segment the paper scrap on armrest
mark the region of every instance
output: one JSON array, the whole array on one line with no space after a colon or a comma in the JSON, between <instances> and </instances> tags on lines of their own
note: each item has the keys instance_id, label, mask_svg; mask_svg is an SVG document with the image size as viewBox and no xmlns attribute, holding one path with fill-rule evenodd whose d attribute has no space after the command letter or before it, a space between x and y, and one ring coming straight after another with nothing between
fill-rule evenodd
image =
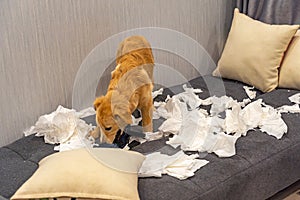
<instances>
[{"instance_id":1,"label":"paper scrap on armrest","mask_svg":"<svg viewBox=\"0 0 300 200\"><path fill-rule=\"evenodd\" d=\"M182 151L180 151L175 154L171 156L157 152L147 155L140 169L139 173L139 177L161 177L163 173L177 178L183 180L194 175L194 172L209 163L210 161L197 159L200 156L197 154L187 155Z\"/></svg>"}]
</instances>

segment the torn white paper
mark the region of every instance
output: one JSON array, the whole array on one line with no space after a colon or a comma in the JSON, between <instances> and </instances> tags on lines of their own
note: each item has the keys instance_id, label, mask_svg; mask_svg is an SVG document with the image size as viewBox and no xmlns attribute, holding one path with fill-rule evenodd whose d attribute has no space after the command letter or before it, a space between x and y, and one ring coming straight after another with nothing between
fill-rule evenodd
<instances>
[{"instance_id":1,"label":"torn white paper","mask_svg":"<svg viewBox=\"0 0 300 200\"><path fill-rule=\"evenodd\" d=\"M244 86L243 87L246 93L250 99L254 99L256 96L256 91L254 91L254 87Z\"/></svg>"},{"instance_id":2,"label":"torn white paper","mask_svg":"<svg viewBox=\"0 0 300 200\"><path fill-rule=\"evenodd\" d=\"M198 154L187 155L182 151L180 151L175 154L171 156L157 152L147 155L140 169L139 173L139 177L150 177L152 176L157 177L161 177L163 173L177 178L183 180L189 177L193 176L195 171L209 163L209 161L205 160L195 159L199 157Z\"/></svg>"},{"instance_id":3,"label":"torn white paper","mask_svg":"<svg viewBox=\"0 0 300 200\"><path fill-rule=\"evenodd\" d=\"M300 93L296 93L298 94L295 94L289 97L289 100L294 103L299 104L300 104Z\"/></svg>"},{"instance_id":4,"label":"torn white paper","mask_svg":"<svg viewBox=\"0 0 300 200\"><path fill-rule=\"evenodd\" d=\"M60 151L79 148L83 147L88 144L89 146L93 145L94 141L92 138L87 139L86 135L93 129L93 126L89 125L83 120L79 118L79 116L83 117L87 116L87 113L91 114L91 110L85 110L82 112L77 112L73 109L69 109L59 106L56 110L50 114L47 114L40 117L34 126L33 126L28 130L24 132L27 136L36 133L36 136L44 136L45 143L54 144L63 144L64 147L59 147ZM58 150L58 147L54 148Z\"/></svg>"},{"instance_id":5,"label":"torn white paper","mask_svg":"<svg viewBox=\"0 0 300 200\"><path fill-rule=\"evenodd\" d=\"M186 84L185 84L182 86L184 90L185 91L198 94L198 93L202 93L203 91L201 89L197 88L188 88Z\"/></svg>"},{"instance_id":6,"label":"torn white paper","mask_svg":"<svg viewBox=\"0 0 300 200\"><path fill-rule=\"evenodd\" d=\"M241 111L240 116L239 116L246 127L246 131L247 131L254 128L258 126L262 120L263 109L262 108L262 99L259 99L249 104ZM246 133L245 133L242 135L246 135Z\"/></svg>"},{"instance_id":7,"label":"torn white paper","mask_svg":"<svg viewBox=\"0 0 300 200\"><path fill-rule=\"evenodd\" d=\"M251 102L251 99L247 98L248 99L243 99L243 101L238 103L242 106L240 107L244 107Z\"/></svg>"},{"instance_id":8,"label":"torn white paper","mask_svg":"<svg viewBox=\"0 0 300 200\"><path fill-rule=\"evenodd\" d=\"M159 119L161 117L165 119L167 119L171 117L171 114L167 111L166 107L166 103L164 102L154 102L154 106L153 117L151 118L155 119Z\"/></svg>"},{"instance_id":9,"label":"torn white paper","mask_svg":"<svg viewBox=\"0 0 300 200\"><path fill-rule=\"evenodd\" d=\"M217 97L215 96L202 100L190 90L187 90L182 93L175 95L166 102L158 105L158 110L163 110L163 115L167 118L159 128L160 131L166 133L172 133L175 135L166 142L176 149L179 145L182 150L214 153L221 157L227 157L235 155L235 144L238 138L242 136L246 136L247 132L252 129L258 128L262 131L279 139L287 132L287 126L281 118L280 113L270 106L266 105L259 99L253 102L249 99L244 99L241 103L228 96ZM211 104L210 116L200 108L199 110L199 105L205 105Z\"/></svg>"},{"instance_id":10,"label":"torn white paper","mask_svg":"<svg viewBox=\"0 0 300 200\"><path fill-rule=\"evenodd\" d=\"M284 105L276 109L281 113L300 113L300 93L298 93L293 95L288 98L292 103L296 103L293 105Z\"/></svg>"},{"instance_id":11,"label":"torn white paper","mask_svg":"<svg viewBox=\"0 0 300 200\"><path fill-rule=\"evenodd\" d=\"M129 141L128 143L123 149L128 149L129 151L130 147L129 149L128 145L129 144L134 141L140 142L141 144L145 142L150 141L161 139L164 135L164 133L159 131L155 132L145 132L145 137L130 136Z\"/></svg>"},{"instance_id":12,"label":"torn white paper","mask_svg":"<svg viewBox=\"0 0 300 200\"><path fill-rule=\"evenodd\" d=\"M221 132L224 122L224 120L217 117L208 117L199 111L198 110L194 110L190 112L185 117L178 135L175 135L166 142L175 148L180 145L182 150L191 151L195 151L212 153L213 152L220 157L227 157L235 155L235 143L238 137L225 134Z\"/></svg>"},{"instance_id":13,"label":"torn white paper","mask_svg":"<svg viewBox=\"0 0 300 200\"><path fill-rule=\"evenodd\" d=\"M210 105L212 104L212 97L209 97L207 98L203 100L202 99L201 105L207 105L205 106Z\"/></svg>"},{"instance_id":14,"label":"torn white paper","mask_svg":"<svg viewBox=\"0 0 300 200\"><path fill-rule=\"evenodd\" d=\"M131 116L132 120L133 123L130 125L137 125L141 122L139 121L142 121L142 117L135 118L132 114Z\"/></svg>"},{"instance_id":15,"label":"torn white paper","mask_svg":"<svg viewBox=\"0 0 300 200\"><path fill-rule=\"evenodd\" d=\"M196 109L197 108L202 104L202 100L195 94L203 91L200 89L189 88L185 85L183 85L184 92L178 94L173 96L172 99L175 99L180 101L181 102L185 102L186 106L188 110L192 109Z\"/></svg>"},{"instance_id":16,"label":"torn white paper","mask_svg":"<svg viewBox=\"0 0 300 200\"><path fill-rule=\"evenodd\" d=\"M163 137L163 133L158 131L156 132L146 132L145 134L145 138L147 141L151 141L161 139Z\"/></svg>"},{"instance_id":17,"label":"torn white paper","mask_svg":"<svg viewBox=\"0 0 300 200\"><path fill-rule=\"evenodd\" d=\"M62 152L62 151L66 151L70 150L77 149L85 147L93 147L95 142L93 138L88 139L84 137L86 136L75 134L69 140L54 147L54 150Z\"/></svg>"},{"instance_id":18,"label":"torn white paper","mask_svg":"<svg viewBox=\"0 0 300 200\"><path fill-rule=\"evenodd\" d=\"M225 122L224 127L224 131L227 133L235 133L236 136L246 135L248 128L243 119L242 115L242 111L241 107L237 104L233 106L231 110L226 110L226 117L224 120Z\"/></svg>"},{"instance_id":19,"label":"torn white paper","mask_svg":"<svg viewBox=\"0 0 300 200\"><path fill-rule=\"evenodd\" d=\"M160 89L152 92L152 97L153 99L159 95L162 95L163 91L163 88L160 88Z\"/></svg>"},{"instance_id":20,"label":"torn white paper","mask_svg":"<svg viewBox=\"0 0 300 200\"><path fill-rule=\"evenodd\" d=\"M285 105L278 108L277 107L278 112L283 113L300 113L300 108L299 104L295 104L290 106L289 105Z\"/></svg>"},{"instance_id":21,"label":"torn white paper","mask_svg":"<svg viewBox=\"0 0 300 200\"><path fill-rule=\"evenodd\" d=\"M262 131L279 139L283 136L283 134L287 132L287 126L282 119L280 114L277 110L270 106L264 104L261 99L259 99L249 104L242 109L238 107L233 107L232 110L227 110L226 113L225 125L225 129L227 133L236 133L236 136L242 135L246 135L247 131L256 128L260 128Z\"/></svg>"},{"instance_id":22,"label":"torn white paper","mask_svg":"<svg viewBox=\"0 0 300 200\"><path fill-rule=\"evenodd\" d=\"M236 154L235 145L236 142L239 137L239 136L224 134L226 133L220 132L222 133L210 134L209 136L206 140L210 141L209 140L213 141L211 143L213 144L210 148L206 147L206 151L209 153L214 153L220 157L230 157ZM214 141L214 145L213 143Z\"/></svg>"},{"instance_id":23,"label":"torn white paper","mask_svg":"<svg viewBox=\"0 0 300 200\"><path fill-rule=\"evenodd\" d=\"M232 107L232 103L234 100L233 101L232 97L225 96L219 97L214 96L212 97L211 98L212 105L211 107L210 114L213 116L225 111L227 109L231 107Z\"/></svg>"},{"instance_id":24,"label":"torn white paper","mask_svg":"<svg viewBox=\"0 0 300 200\"><path fill-rule=\"evenodd\" d=\"M187 111L187 107L185 103L180 102L179 100L175 98L170 98L172 99L169 99L164 107L171 117L168 117L162 124L159 128L159 132L160 131L167 133L170 133L177 134L181 126L182 117L182 113L184 113Z\"/></svg>"},{"instance_id":25,"label":"torn white paper","mask_svg":"<svg viewBox=\"0 0 300 200\"><path fill-rule=\"evenodd\" d=\"M277 139L281 139L284 133L286 133L288 129L287 125L285 123L281 117L280 113L277 112L273 107L269 106L265 106L264 108L263 106L263 112L259 126L259 127L262 132L266 132L268 134L277 138Z\"/></svg>"},{"instance_id":26,"label":"torn white paper","mask_svg":"<svg viewBox=\"0 0 300 200\"><path fill-rule=\"evenodd\" d=\"M87 108L75 113L78 118L84 118L90 116L97 114L96 113L95 109L93 107L89 107Z\"/></svg>"}]
</instances>

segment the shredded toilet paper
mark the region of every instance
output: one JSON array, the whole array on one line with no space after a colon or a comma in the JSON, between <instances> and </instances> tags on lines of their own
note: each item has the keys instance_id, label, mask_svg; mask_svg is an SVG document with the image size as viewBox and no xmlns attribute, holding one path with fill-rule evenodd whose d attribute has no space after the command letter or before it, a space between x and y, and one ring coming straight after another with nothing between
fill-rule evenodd
<instances>
[{"instance_id":1,"label":"shredded toilet paper","mask_svg":"<svg viewBox=\"0 0 300 200\"><path fill-rule=\"evenodd\" d=\"M290 101L296 104L300 104L300 93L297 93L297 94L290 96L289 99Z\"/></svg>"},{"instance_id":2,"label":"shredded toilet paper","mask_svg":"<svg viewBox=\"0 0 300 200\"><path fill-rule=\"evenodd\" d=\"M189 177L194 176L195 171L206 165L209 161L201 159L196 159L200 156L197 154L187 155L182 151L180 151L175 154L171 156L157 152L152 153L147 155L139 171L139 177L161 177L163 173L175 177L179 179L179 180L183 180Z\"/></svg>"},{"instance_id":3,"label":"shredded toilet paper","mask_svg":"<svg viewBox=\"0 0 300 200\"><path fill-rule=\"evenodd\" d=\"M130 136L129 142L128 143L124 148L125 149L131 149L127 145L134 141L140 142L141 144L147 142L147 141L151 141L161 139L164 135L164 133L159 131L155 132L145 132L145 137Z\"/></svg>"},{"instance_id":4,"label":"shredded toilet paper","mask_svg":"<svg viewBox=\"0 0 300 200\"><path fill-rule=\"evenodd\" d=\"M260 117L261 117L261 120L258 126L262 132L266 132L269 135L276 137L277 139L281 139L286 131L287 133L288 128L286 124L281 117L281 115L277 110L272 107L268 105L263 104L262 113Z\"/></svg>"},{"instance_id":5,"label":"shredded toilet paper","mask_svg":"<svg viewBox=\"0 0 300 200\"><path fill-rule=\"evenodd\" d=\"M182 150L189 151L194 151L214 153L220 157L229 157L236 154L235 148L235 144L238 138L246 135L248 131L257 128L266 133L279 139L287 132L287 126L281 117L280 112L263 102L261 98L253 102L249 99L244 99L241 103L231 97L225 96L217 97L215 96L202 100L194 93L195 89L186 89L185 85L185 92L175 95L164 103L158 104L157 111L157 116L168 116L159 128L161 132L174 134L175 135L166 142L176 149L179 145ZM209 105L211 103L210 116L206 111L199 108L200 105ZM161 113L158 111L164 111Z\"/></svg>"},{"instance_id":6,"label":"shredded toilet paper","mask_svg":"<svg viewBox=\"0 0 300 200\"><path fill-rule=\"evenodd\" d=\"M247 86L243 86L243 88L250 99L254 99L256 96L256 91L253 91L254 87L255 86L251 87Z\"/></svg>"},{"instance_id":7,"label":"shredded toilet paper","mask_svg":"<svg viewBox=\"0 0 300 200\"><path fill-rule=\"evenodd\" d=\"M171 156L157 152L147 155L139 172L139 177L148 177L150 176L161 177L163 173L177 178L183 180L194 175L195 171L208 163L208 161L198 159L198 154L187 155L182 151L193 151L213 153L220 157L229 157L236 154L235 143L241 136L246 136L248 131L254 129L259 129L264 132L279 139L286 133L288 128L281 117L281 113L300 113L299 102L300 104L300 93L289 97L290 101L296 104L289 106L285 105L277 109L265 104L260 98L252 102L249 100L255 98L255 91L250 91L254 89L246 86L244 88L249 98L239 102L228 96L223 96L219 97L213 96L206 99L201 99L197 94L203 91L200 89L189 88L183 84L183 92L170 97L169 95L164 102L154 102L154 108L153 119L165 118L165 120L158 129L158 132L150 133L145 133L145 138L137 138L141 143L158 139L171 133L175 135L165 143L175 148L180 147L181 151ZM41 116L35 124L29 130L23 131L26 136L36 133L36 136L43 136L46 143L55 144L60 144L54 148L59 151L64 151L88 146L92 147L95 145L93 138L87 138L87 134L94 128L90 125L86 124L81 118L95 114L94 108L89 108L79 112L59 106L57 110L50 114ZM163 93L163 89L153 92L153 98ZM202 105L212 105L209 112L201 108ZM142 118L135 119L133 116L134 124L138 124Z\"/></svg>"},{"instance_id":8,"label":"shredded toilet paper","mask_svg":"<svg viewBox=\"0 0 300 200\"><path fill-rule=\"evenodd\" d=\"M88 124L80 118L96 114L93 108L89 108L79 112L77 112L73 109L67 109L62 106L58 106L58 108L52 113L41 116L35 124L28 130L24 131L25 136L27 136L36 133L36 136L43 136L45 143L54 144L59 144L59 146L55 147L55 150L62 151L74 149L83 147L87 145L92 146L95 141L91 138L86 138L87 134L93 129L93 126Z\"/></svg>"},{"instance_id":9,"label":"shredded toilet paper","mask_svg":"<svg viewBox=\"0 0 300 200\"><path fill-rule=\"evenodd\" d=\"M185 91L191 93L195 93L196 94L204 92L200 89L198 88L190 88L186 86L188 85L184 84L182 85L184 86L182 86L184 90Z\"/></svg>"},{"instance_id":10,"label":"shredded toilet paper","mask_svg":"<svg viewBox=\"0 0 300 200\"><path fill-rule=\"evenodd\" d=\"M152 97L153 99L159 95L162 95L163 91L163 88L160 88L160 89L152 92Z\"/></svg>"},{"instance_id":11,"label":"shredded toilet paper","mask_svg":"<svg viewBox=\"0 0 300 200\"><path fill-rule=\"evenodd\" d=\"M137 125L142 121L142 117L135 118L132 114L131 116L132 120L132 124L130 125Z\"/></svg>"},{"instance_id":12,"label":"shredded toilet paper","mask_svg":"<svg viewBox=\"0 0 300 200\"><path fill-rule=\"evenodd\" d=\"M158 129L162 132L175 134L166 143L174 148L180 147L181 151L172 156L165 155L157 152L147 155L138 176L142 177L154 176L159 177L165 174L176 177L181 180L193 176L195 171L208 163L208 161L195 159L197 154L189 156L185 155L182 150L187 151L193 151L213 153L220 157L230 157L236 154L235 143L241 136L245 136L249 130L257 128L266 133L279 139L287 132L287 126L281 117L280 111L266 104L260 99L253 102L249 100L255 98L254 94L250 95L248 93L249 98L239 102L231 97L226 96L218 97L213 96L203 100L194 94L201 91L194 89L189 89L184 86L184 92L173 96L164 102L155 103L157 118L162 117L166 119ZM204 110L199 108L200 105L211 105L210 115ZM292 108L296 109L296 105Z\"/></svg>"},{"instance_id":13,"label":"shredded toilet paper","mask_svg":"<svg viewBox=\"0 0 300 200\"><path fill-rule=\"evenodd\" d=\"M153 115L153 119L158 119L162 117L162 118L167 119L171 117L171 114L167 111L166 107L166 103L164 102L154 102L154 108Z\"/></svg>"},{"instance_id":14,"label":"shredded toilet paper","mask_svg":"<svg viewBox=\"0 0 300 200\"><path fill-rule=\"evenodd\" d=\"M201 89L188 88L185 84L183 86L184 92L178 94L173 96L172 98L181 102L185 102L188 110L195 109L199 107L202 103L203 100L199 98L199 96L195 94L203 92L202 91Z\"/></svg>"},{"instance_id":15,"label":"shredded toilet paper","mask_svg":"<svg viewBox=\"0 0 300 200\"><path fill-rule=\"evenodd\" d=\"M228 135L222 132L224 120L217 117L211 117L207 116L198 110L194 110L189 112L184 118L184 120L178 134L169 139L166 143L176 148L180 145L181 149L187 151L195 151L212 153L213 152L221 157L227 157L235 155L235 143L238 138L239 137Z\"/></svg>"},{"instance_id":16,"label":"shredded toilet paper","mask_svg":"<svg viewBox=\"0 0 300 200\"><path fill-rule=\"evenodd\" d=\"M218 97L214 96L212 97L211 98L211 106L212 104L210 111L211 115L213 116L223 112L229 108L233 107L232 106L232 103L234 103L234 101L232 97L224 96Z\"/></svg>"},{"instance_id":17,"label":"shredded toilet paper","mask_svg":"<svg viewBox=\"0 0 300 200\"><path fill-rule=\"evenodd\" d=\"M145 134L145 138L147 141L151 141L161 139L163 137L163 133L158 131L156 132L152 133L154 132L146 132Z\"/></svg>"},{"instance_id":18,"label":"shredded toilet paper","mask_svg":"<svg viewBox=\"0 0 300 200\"><path fill-rule=\"evenodd\" d=\"M288 98L293 104L294 102L294 105L284 105L276 109L281 113L300 113L300 93L298 93L293 95Z\"/></svg>"},{"instance_id":19,"label":"shredded toilet paper","mask_svg":"<svg viewBox=\"0 0 300 200\"><path fill-rule=\"evenodd\" d=\"M300 108L299 104L295 104L290 106L289 105L285 105L278 108L276 109L281 113L300 113Z\"/></svg>"}]
</instances>

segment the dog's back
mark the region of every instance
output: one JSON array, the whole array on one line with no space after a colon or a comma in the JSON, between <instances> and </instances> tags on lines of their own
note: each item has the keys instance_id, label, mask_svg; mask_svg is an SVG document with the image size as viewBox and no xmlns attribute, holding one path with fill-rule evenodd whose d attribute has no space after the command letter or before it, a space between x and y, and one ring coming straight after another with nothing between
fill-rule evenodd
<instances>
[{"instance_id":1,"label":"dog's back","mask_svg":"<svg viewBox=\"0 0 300 200\"><path fill-rule=\"evenodd\" d=\"M114 89L122 76L134 68L138 67L142 67L147 72L148 76L152 81L153 83L153 74L154 60L150 44L148 42L144 37L140 36L132 36L127 38L121 42L117 51L117 55L116 62L117 66L116 68L112 73L112 77L109 86L108 90Z\"/></svg>"}]
</instances>

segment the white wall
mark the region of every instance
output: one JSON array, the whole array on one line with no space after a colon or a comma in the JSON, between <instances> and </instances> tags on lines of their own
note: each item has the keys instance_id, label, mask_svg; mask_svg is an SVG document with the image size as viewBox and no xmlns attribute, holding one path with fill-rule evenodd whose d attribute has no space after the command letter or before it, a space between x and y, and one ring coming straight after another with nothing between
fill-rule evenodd
<instances>
[{"instance_id":1,"label":"white wall","mask_svg":"<svg viewBox=\"0 0 300 200\"><path fill-rule=\"evenodd\" d=\"M40 115L51 112L60 104L67 107L71 107L72 89L76 73L83 60L92 49L99 43L114 34L133 28L153 26L168 28L182 32L196 40L205 47L215 61L219 59L229 28L234 4L234 0L177 0L93 0L86 1L82 0L28 0L24 1L14 0L0 0L0 113L0 146L7 144L23 136L22 131L34 124ZM171 64L178 61L168 58Z\"/></svg>"}]
</instances>

